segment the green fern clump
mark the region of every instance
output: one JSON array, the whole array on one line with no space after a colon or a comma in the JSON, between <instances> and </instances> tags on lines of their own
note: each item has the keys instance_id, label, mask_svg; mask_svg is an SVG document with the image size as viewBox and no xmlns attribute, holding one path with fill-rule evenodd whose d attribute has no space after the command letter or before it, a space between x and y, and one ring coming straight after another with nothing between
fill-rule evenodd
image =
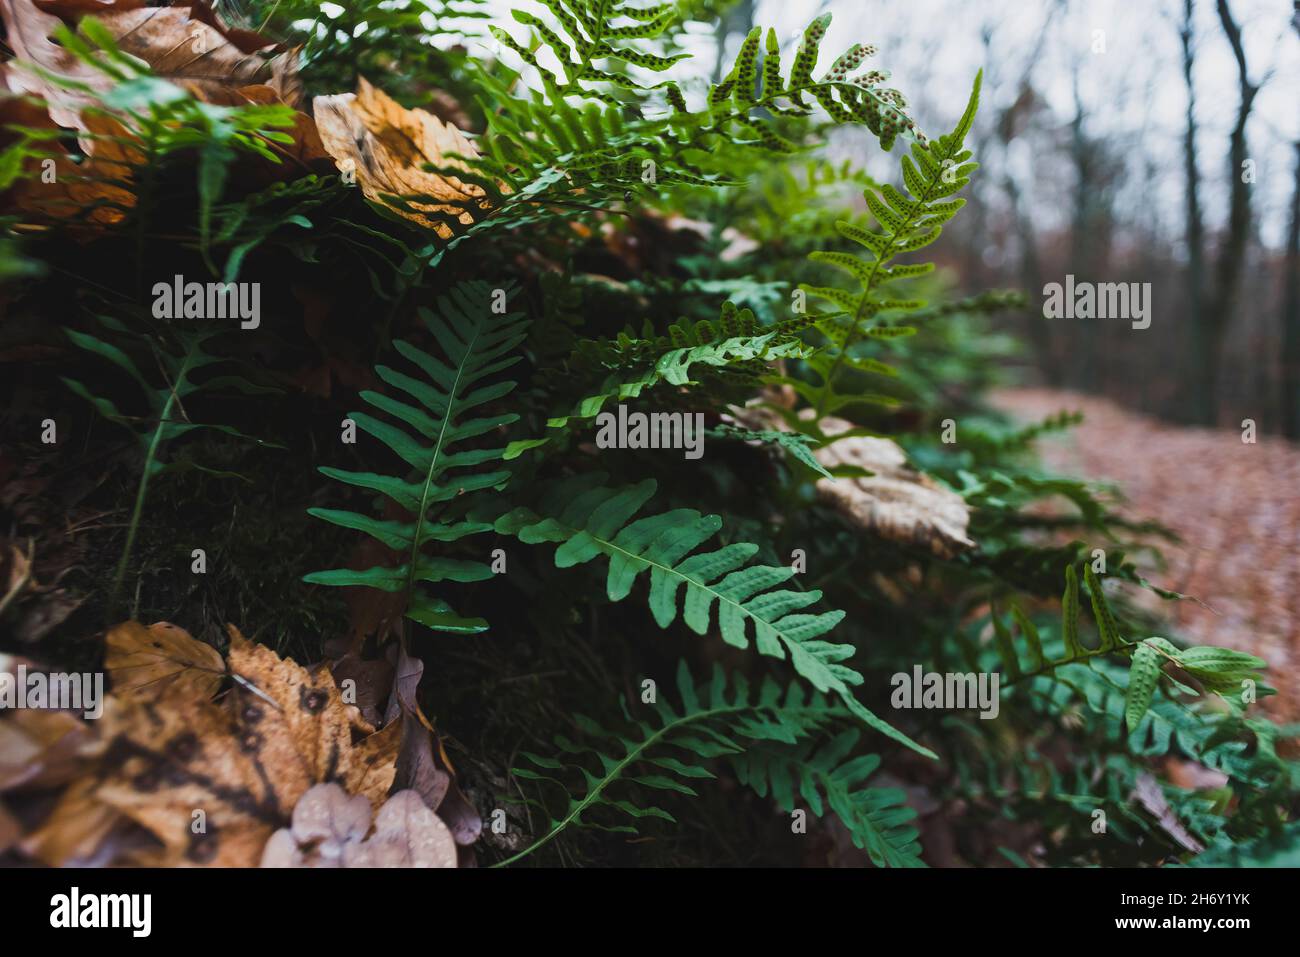
<instances>
[{"instance_id":1,"label":"green fern clump","mask_svg":"<svg viewBox=\"0 0 1300 957\"><path fill-rule=\"evenodd\" d=\"M484 831L475 852L484 863L579 859L712 864L737 860L812 859L781 831L805 819L816 850L901 868L939 862L1099 865L1213 862L1285 861L1293 856L1300 773L1290 755L1297 732L1262 715L1263 660L1236 650L1188 646L1122 585L1183 601L1148 579L1158 527L1118 514L1118 490L1043 469L1032 445L1078 421L1067 413L1017 427L984 400L1014 346L986 317L1025 302L1015 291L961 296L918 255L941 237L971 179L980 76L952 133L927 141L864 44L822 65L828 16L818 16L786 53L775 31L752 29L713 83L685 78L688 6L552 0L495 28L499 57L445 43L466 0L418 9L366 0L319 21L298 1L252 11L306 46L307 82L347 90L359 71L405 106L428 105L433 79L479 156L449 157L446 171L483 192L446 216L454 236L368 205L342 178L292 162L263 177L296 115L279 107L214 107L147 74L85 27L62 45L121 81L86 103L127 128L111 145L139 150L104 203L121 218L89 248L70 239L99 209L69 220L5 213L0 247L25 257L7 269L6 310L49 324L92 301L105 332L71 319L54 341L109 373L93 380L81 368L24 408L93 405L145 451L133 502L117 502L112 481L91 492L105 516L134 507L118 577L129 567L133 531L153 512L167 531L195 523L189 509L237 529L299 501L316 519L282 571L316 585L257 603L188 581L160 600L141 574L142 620L184 609L248 623L273 640L347 632L360 659L394 651L372 611L405 613L395 638L406 653L426 656L419 706L434 719L461 798L486 809L523 804L523 828ZM220 356L254 356L286 395L249 413L205 399L235 385L203 328L139 328L129 304L141 294L140 264L223 277L289 277L267 286L275 320ZM704 465L635 448L605 455L593 448L591 419L616 402L700 414L716 451ZM999 676L998 716L875 713L891 675L917 667ZM288 444L274 459L243 452L239 467L263 479L214 502L206 475L214 412ZM815 151L840 124L864 125L886 149L906 141L896 185ZM904 453L912 469L888 476L817 459L826 443L855 441ZM916 525L961 523L974 547L938 555L879 528L881 516ZM0 186L19 185L62 133L19 129L0 162ZM937 806L959 840L923 851L918 809ZM1207 787L1177 787L1165 772L1177 760L1222 774ZM198 474L152 493L182 439ZM223 565L278 583L224 532ZM357 531L360 557L303 575ZM59 475L83 461L69 444L39 453ZM343 419L362 439L322 466ZM955 446L934 438L944 418L962 423ZM852 493L857 509L828 508L826 491ZM635 677L677 667L675 688ZM1090 830L1098 808L1112 823L1106 841ZM118 463L96 429L86 447ZM366 382L358 412L343 385ZM303 661L323 657L306 638Z\"/></svg>"},{"instance_id":2,"label":"green fern clump","mask_svg":"<svg viewBox=\"0 0 1300 957\"><path fill-rule=\"evenodd\" d=\"M308 511L317 518L365 533L400 555L400 564L358 570L338 569L309 573L303 580L320 585L372 587L406 597L406 617L440 632L475 633L487 630L486 620L460 616L445 601L425 593L416 583L479 582L493 575L487 563L431 554L430 544L444 546L492 529L488 523L451 519L462 495L486 489L501 490L510 476L506 470L482 468L503 460L506 448L465 447L466 443L519 420L516 412L465 419L465 413L506 396L516 387L514 381L481 382L521 360L513 352L526 336L526 322L519 313L494 314L494 290L483 282L470 282L457 287L439 302L439 312L423 314L427 328L440 347L445 361L404 341L394 341L394 348L415 367L415 376L381 364L375 371L380 380L406 395L403 400L369 390L360 394L369 405L402 424L398 425L360 412L349 415L358 428L384 444L413 471L400 476L321 467L320 472L340 482L379 493L411 517L407 519L378 518L349 510L313 508Z\"/></svg>"}]
</instances>

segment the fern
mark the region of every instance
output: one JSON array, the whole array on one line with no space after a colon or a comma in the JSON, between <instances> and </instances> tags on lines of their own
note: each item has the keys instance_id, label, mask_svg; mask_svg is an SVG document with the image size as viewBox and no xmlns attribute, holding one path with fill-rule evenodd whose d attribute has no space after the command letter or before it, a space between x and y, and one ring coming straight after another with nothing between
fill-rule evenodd
<instances>
[{"instance_id":1,"label":"fern","mask_svg":"<svg viewBox=\"0 0 1300 957\"><path fill-rule=\"evenodd\" d=\"M1140 760L1126 754L1072 757L1063 768L1060 761L1041 754L1034 746L1003 752L994 735L965 722L956 725L963 734L962 743L975 749L972 759L965 756L966 747L956 747L951 755L957 780L953 791L965 799L982 798L995 802L1000 815L1016 820L1030 821L1056 835L1057 844L1068 834L1094 845L1092 827L1096 810L1106 812L1107 835L1135 849L1153 841L1162 847L1170 844L1169 835L1132 797L1141 777L1149 773ZM1174 816L1200 841L1210 843L1222 832L1225 821L1214 794L1165 785L1160 789Z\"/></svg>"},{"instance_id":2,"label":"fern","mask_svg":"<svg viewBox=\"0 0 1300 957\"><path fill-rule=\"evenodd\" d=\"M679 661L676 677L680 711L656 691L649 706L655 714L648 721L633 714L625 698L620 701L629 730L612 732L584 715L574 719L589 743L579 744L562 735L554 739L561 758L521 751L529 767L514 767L514 777L557 785L568 799L563 811L545 822L545 831L532 844L497 865L504 866L524 858L572 827L597 827L606 831L637 834L636 822L650 817L673 822L672 814L654 804L633 801L631 797L654 791L697 796L693 784L716 776L707 765L716 758L729 758L739 777L762 797L770 792L784 811L793 809L795 776L802 796L817 816L833 811L879 866L914 866L920 863L915 830L904 826L916 813L902 806L902 793L896 789L861 788L861 784L880 762L874 754L843 761L858 739L856 730L839 735L815 753L800 741L849 715L842 706L817 692L806 697L798 683L784 690L768 676L756 690L739 674L730 685L722 668L715 663L709 684L697 687L685 661ZM594 819L605 808L629 817L633 823L607 824ZM576 797L565 779L580 780Z\"/></svg>"},{"instance_id":3,"label":"fern","mask_svg":"<svg viewBox=\"0 0 1300 957\"><path fill-rule=\"evenodd\" d=\"M1270 744L1278 729L1266 720L1241 717L1238 709L1216 711L1201 707L1191 707L1169 695L1155 696L1135 724L1129 725L1129 687L1131 667L1096 656L1084 662L1059 663L1051 672L1027 676L1024 683L1030 706L1040 713L1055 717L1070 714L1070 723L1133 754L1144 757L1161 757L1175 747L1180 753L1249 786L1264 786L1285 768ZM1254 754L1245 740L1247 736L1255 739Z\"/></svg>"},{"instance_id":4,"label":"fern","mask_svg":"<svg viewBox=\"0 0 1300 957\"><path fill-rule=\"evenodd\" d=\"M646 390L662 384L681 387L697 383L695 378L704 369L716 380L740 382L747 386L761 380L772 359L805 357L810 349L795 334L808 323L800 319L786 321L764 331L750 309L739 309L729 300L722 305L719 320L691 322L683 319L671 326L665 336L656 336L648 322L642 338L636 338L627 329L614 340L583 340L576 344L561 381L571 378L573 372L606 373L599 390L579 400L568 414L553 416L546 421L549 429L566 430L599 414L607 402L638 398ZM547 438L513 444L506 458L514 458L525 450L547 443Z\"/></svg>"},{"instance_id":5,"label":"fern","mask_svg":"<svg viewBox=\"0 0 1300 957\"><path fill-rule=\"evenodd\" d=\"M832 811L849 831L855 846L866 850L872 862L879 867L923 867L917 829L911 825L917 812L905 805L906 793L900 788L874 788L861 786L880 767L879 755L867 754L849 758L861 734L850 728L820 745L810 739L791 744L762 742L731 758L740 780L765 797L769 791L782 809L791 812L800 796L816 817Z\"/></svg>"},{"instance_id":6,"label":"fern","mask_svg":"<svg viewBox=\"0 0 1300 957\"><path fill-rule=\"evenodd\" d=\"M814 456L811 447L816 444L809 436L794 432L767 430L753 430L727 424L723 424L707 433L710 437L727 438L778 446L790 454L796 460L814 472L826 478L834 477Z\"/></svg>"},{"instance_id":7,"label":"fern","mask_svg":"<svg viewBox=\"0 0 1300 957\"><path fill-rule=\"evenodd\" d=\"M963 188L978 165L969 161L972 153L962 147L977 110L982 74L978 74L968 104L954 131L933 141L928 150L915 143L901 162L906 193L886 184L878 195L870 187L863 194L881 229L875 232L842 220L835 225L843 237L865 248L871 256L865 260L849 253L817 251L808 258L845 270L858 281L857 293L834 287L800 285L809 294L830 302L842 311L826 320L842 317L843 332L831 333L836 345L835 356L812 364L822 379L820 387L800 390L813 402L819 416L863 400L859 395L835 393L835 378L845 363L853 364L849 351L862 335L889 338L912 333L912 327L880 324L865 325L889 310L903 313L919 311L925 303L881 294L880 287L932 272L933 263L891 265L897 256L926 247L938 238L944 224L964 205L964 199L947 200Z\"/></svg>"},{"instance_id":8,"label":"fern","mask_svg":"<svg viewBox=\"0 0 1300 957\"><path fill-rule=\"evenodd\" d=\"M564 569L604 556L610 561L605 593L611 602L626 599L640 575L650 571L649 605L656 624L665 629L678 618L678 595L685 589L683 622L700 636L709 632L716 603L718 629L724 642L741 649L749 648L751 628L758 653L790 660L795 669L820 692L835 692L854 715L877 731L931 758L934 754L873 713L854 698L850 687L863 683L863 675L841 663L855 652L852 645L830 643L822 637L845 617L841 610L812 615L800 611L820 599L820 591L770 590L794 576L790 566L745 565L759 548L749 543L733 543L713 552L691 553L721 530L721 518L689 509L677 509L629 522L653 494L657 485L652 478L621 489L603 487L600 473L559 482L542 497L539 514L526 507L515 509L495 522L497 531L515 536L525 543L557 542L555 564Z\"/></svg>"},{"instance_id":9,"label":"fern","mask_svg":"<svg viewBox=\"0 0 1300 957\"><path fill-rule=\"evenodd\" d=\"M308 512L324 521L363 532L403 556L400 565L312 572L303 580L322 585L371 587L406 596L406 617L437 631L475 634L489 627L484 619L461 617L444 601L422 593L416 583L473 582L490 578L492 571L486 563L431 555L426 547L433 542L448 544L492 529L488 523L448 520L453 502L466 493L504 486L510 474L503 470L485 471L478 467L502 460L504 448L462 448L464 443L517 421L517 413L466 419L464 413L509 394L517 384L510 380L478 385L484 379L515 364L522 357L509 354L525 339L525 322L517 312L498 316L491 312L492 290L485 282L462 283L439 301L440 315L423 310L424 321L446 357L447 363L405 341L394 341L395 349L422 373L420 379L384 365L375 367L378 378L416 401L419 406L375 392L361 392L361 399L399 422L401 426L358 412L350 415L356 426L388 447L415 472L405 477L321 467L320 472L345 484L378 492L411 516L409 520L380 519L348 510L313 508Z\"/></svg>"},{"instance_id":10,"label":"fern","mask_svg":"<svg viewBox=\"0 0 1300 957\"><path fill-rule=\"evenodd\" d=\"M829 12L814 19L805 30L788 75L783 74L777 33L769 28L764 41L762 27L754 27L743 42L734 65L723 80L709 89L707 133L727 134L733 126L755 135L753 142L728 137L734 143L759 145L780 152L790 152L797 146L774 132L770 124L752 114L757 111L780 115L806 115L809 104L804 96L811 96L836 123L863 123L878 137L883 150L890 150L899 134L925 148L926 139L905 111L906 102L900 91L883 86L889 74L874 69L854 76L865 60L876 52L875 46L855 44L842 54L819 80L813 78L821 45L832 18ZM679 93L674 98L679 112L686 112ZM760 68L759 41L765 42Z\"/></svg>"},{"instance_id":11,"label":"fern","mask_svg":"<svg viewBox=\"0 0 1300 957\"><path fill-rule=\"evenodd\" d=\"M478 230L510 224L518 215L545 216L540 210L525 212L528 205L545 201L559 191L581 191L581 204L596 211L631 192L668 184L735 185L728 169L710 156L723 144L789 151L795 145L774 132L765 114L806 115L809 95L838 123L865 123L889 149L897 135L926 142L904 110L902 93L882 86L888 75L878 71L851 76L874 48L856 45L839 58L821 80L811 78L830 16L820 17L807 28L788 77L783 76L775 33L769 30L761 77L757 66L758 28L747 38L728 77L710 89L706 110L691 112L675 82L646 85L601 64L619 62L661 73L687 54L662 55L628 43L658 38L678 13L670 4L638 9L622 2L583 0L541 0L555 19L552 24L527 11L512 10L512 17L536 36L535 44L522 42L501 27L490 27L493 36L540 76L542 89L517 97L510 82L480 67L481 105L489 127L480 144L485 155L467 163L495 208ZM639 107L648 93L661 87L673 113L647 119ZM562 76L539 61L536 50L545 47L561 66ZM755 136L752 140L732 135L737 128Z\"/></svg>"},{"instance_id":12,"label":"fern","mask_svg":"<svg viewBox=\"0 0 1300 957\"><path fill-rule=\"evenodd\" d=\"M140 370L135 360L122 348L104 339L68 328L64 331L76 346L111 362L133 379L140 388L148 404L149 415L141 417L124 414L111 399L94 393L80 381L67 377L59 377L74 392L91 403L101 416L128 429L136 436L144 455L143 464L120 558L114 574L110 606L116 605L127 570L144 510L150 481L167 470L168 464L162 459L163 447L173 440L198 429L213 429L248 439L233 427L217 423L197 423L189 420L183 401L200 390L223 384L249 389L256 388L239 377L229 376L200 383L192 378L193 373L226 360L205 352L203 346L218 333L214 329L174 332L168 338L175 341L169 349L163 336L145 340L156 364L165 379L163 385L155 386ZM136 334L115 318L100 317L100 323L117 338L136 339Z\"/></svg>"},{"instance_id":13,"label":"fern","mask_svg":"<svg viewBox=\"0 0 1300 957\"><path fill-rule=\"evenodd\" d=\"M1067 665L1085 662L1110 654L1130 657L1130 668L1124 705L1124 722L1132 733L1149 711L1167 663L1176 666L1208 690L1219 693L1232 708L1241 709L1240 693L1247 682L1259 696L1275 692L1260 683L1259 669L1266 667L1264 660L1241 652L1209 646L1180 649L1162 637L1150 637L1134 643L1124 638L1098 578L1089 565L1084 567L1084 576L1099 638L1096 648L1085 647L1079 636L1080 600L1078 579L1073 564L1065 568L1066 587L1062 599L1061 635L1065 655L1054 660L1045 655L1037 626L1015 605L1011 612L1031 655L1027 672L1021 666L1018 650L995 607L992 618L996 648L1009 674L1007 686L1028 677L1051 673ZM1176 688L1191 690L1176 682Z\"/></svg>"},{"instance_id":14,"label":"fern","mask_svg":"<svg viewBox=\"0 0 1300 957\"><path fill-rule=\"evenodd\" d=\"M239 153L255 155L277 164L282 163L283 145L294 141L286 129L294 125L293 110L282 104L248 104L231 107L202 102L187 91L153 74L141 60L123 53L110 31L91 15L80 19L78 34L61 25L54 31L58 43L81 61L115 81L115 86L84 110L84 116L98 118L84 138L110 147L111 161L85 164L88 169L103 169L98 178L104 188L88 210L77 204L65 212L51 207L53 213L84 218L96 209L105 208L118 217L133 214L139 231L154 199L150 191L157 178L156 165L176 153L194 152L198 203L197 244L207 266L216 274L210 255L213 208L222 197L230 166ZM32 66L47 83L84 97L85 84ZM95 182L94 174L73 181ZM122 201L134 192L134 202Z\"/></svg>"},{"instance_id":15,"label":"fern","mask_svg":"<svg viewBox=\"0 0 1300 957\"><path fill-rule=\"evenodd\" d=\"M1293 822L1245 841L1235 840L1226 835L1190 863L1191 867L1232 868L1255 867L1288 868L1292 869L1300 867L1300 822Z\"/></svg>"},{"instance_id":16,"label":"fern","mask_svg":"<svg viewBox=\"0 0 1300 957\"><path fill-rule=\"evenodd\" d=\"M642 9L631 6L623 0L539 0L557 19L560 29L556 31L535 15L518 9L512 10L513 20L534 31L560 64L565 75L562 79L540 63L532 49L518 42L509 32L494 26L489 28L496 39L511 49L526 63L539 72L559 99L575 96L600 100L617 107L622 105L619 98L590 84L596 82L632 90L651 89L636 83L623 74L601 69L597 61L615 60L629 63L647 70L662 72L688 55L660 56L625 44L620 41L657 38L677 15L672 3Z\"/></svg>"},{"instance_id":17,"label":"fern","mask_svg":"<svg viewBox=\"0 0 1300 957\"><path fill-rule=\"evenodd\" d=\"M783 336L778 330L757 336L741 336L701 345L677 348L665 353L650 367L636 375L620 374L611 375L601 387L600 391L581 400L570 414L549 419L547 425L553 428L566 428L571 421L596 417L608 400L621 401L639 397L643 391L660 383L681 386L691 383L692 366L703 366L718 369L749 363L764 362L780 358L799 358L808 354L808 347L797 339Z\"/></svg>"}]
</instances>

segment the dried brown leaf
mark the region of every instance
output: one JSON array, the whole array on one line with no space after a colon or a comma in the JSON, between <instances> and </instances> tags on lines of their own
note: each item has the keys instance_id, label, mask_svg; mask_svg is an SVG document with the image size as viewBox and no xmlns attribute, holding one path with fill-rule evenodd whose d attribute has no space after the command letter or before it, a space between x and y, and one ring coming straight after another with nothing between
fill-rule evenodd
<instances>
[{"instance_id":1,"label":"dried brown leaf","mask_svg":"<svg viewBox=\"0 0 1300 957\"><path fill-rule=\"evenodd\" d=\"M159 622L147 627L138 622L127 621L109 630L106 637L107 651L105 665L115 694L130 692L154 701L174 687L196 697L211 698L226 675L225 663L217 650L195 639L182 629L167 622Z\"/></svg>"},{"instance_id":2,"label":"dried brown leaf","mask_svg":"<svg viewBox=\"0 0 1300 957\"><path fill-rule=\"evenodd\" d=\"M825 444L813 452L818 461L829 470L848 465L870 471L873 475L818 480L815 487L819 497L865 530L893 542L926 548L939 557L950 558L976 544L966 535L970 512L963 498L909 465L903 450L890 439L867 436L854 436ZM827 417L820 422L824 434L833 437L854 428L850 422Z\"/></svg>"},{"instance_id":3,"label":"dried brown leaf","mask_svg":"<svg viewBox=\"0 0 1300 957\"><path fill-rule=\"evenodd\" d=\"M449 218L467 226L475 220L465 207L478 207L484 194L479 186L423 169L426 164L464 169L464 163L449 156L478 157L477 148L453 125L445 123L432 114L420 109L408 110L360 77L356 93L315 97L312 110L325 147L343 173L354 173L363 193L372 202L388 205L399 215L437 233L443 239L451 238L453 231L445 220ZM401 197L409 209L394 207L385 196Z\"/></svg>"},{"instance_id":4,"label":"dried brown leaf","mask_svg":"<svg viewBox=\"0 0 1300 957\"><path fill-rule=\"evenodd\" d=\"M257 864L272 833L288 824L303 795L318 783L334 782L371 807L380 808L393 784L401 729L394 725L354 743L350 713L357 709L344 703L327 668L307 669L247 640L232 626L228 670L236 682L224 701L213 701L189 680L162 682L157 695L110 696L96 729L103 747L102 760L81 766L81 774L48 820L23 843L25 851L52 865L83 859L108 835L118 833L126 821L132 822L163 845L153 856L136 853L134 863L246 866Z\"/></svg>"}]
</instances>

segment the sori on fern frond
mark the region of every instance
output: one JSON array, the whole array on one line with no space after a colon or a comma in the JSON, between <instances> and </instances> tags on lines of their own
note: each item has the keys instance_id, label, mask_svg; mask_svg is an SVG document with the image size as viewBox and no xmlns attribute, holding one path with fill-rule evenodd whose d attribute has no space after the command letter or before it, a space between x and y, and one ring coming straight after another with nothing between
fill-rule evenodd
<instances>
[{"instance_id":1,"label":"sori on fern frond","mask_svg":"<svg viewBox=\"0 0 1300 957\"><path fill-rule=\"evenodd\" d=\"M878 137L882 149L889 151L900 134L923 150L928 140L905 111L907 102L899 91L885 86L890 74L874 69L854 75L866 60L877 52L874 46L856 43L836 59L820 79L813 78L823 40L832 18L829 13L817 17L806 29L787 78L782 71L780 45L774 29L768 29L760 64L759 50L764 31L755 26L742 43L737 60L723 80L709 89L706 133L727 135L733 125L756 137L751 142L728 136L729 141L757 145L779 152L790 152L799 146L776 134L762 114L806 116L810 105L804 96L811 96L836 124L863 123ZM677 121L689 116L680 93L674 86L669 92Z\"/></svg>"},{"instance_id":2,"label":"sori on fern frond","mask_svg":"<svg viewBox=\"0 0 1300 957\"><path fill-rule=\"evenodd\" d=\"M320 467L322 473L342 483L380 493L401 517L377 517L343 509L310 508L309 513L325 521L363 532L398 554L397 565L311 572L303 580L322 585L371 587L405 596L405 617L435 630L462 633L482 633L489 625L483 618L461 616L444 600L426 592L421 583L482 581L493 575L485 562L434 554L440 548L492 529L491 524L462 518L476 491L503 488L511 473L490 465L502 462L506 448L466 444L519 420L514 412L465 419L466 413L507 396L517 384L509 380L482 383L522 359L515 351L526 335L527 321L518 313L497 313L493 303L503 304L510 290L494 290L484 281L461 283L438 301L437 311L420 310L425 325L442 352L442 359L403 340L393 341L394 349L414 367L407 373L383 364L375 367L376 376L404 397L363 390L361 399L388 419L357 411L348 415L356 427L389 448L409 469L398 475Z\"/></svg>"},{"instance_id":3,"label":"sori on fern frond","mask_svg":"<svg viewBox=\"0 0 1300 957\"><path fill-rule=\"evenodd\" d=\"M1061 635L1062 655L1056 658L1047 657L1039 630L1021 608L1012 604L1011 615L1029 652L1028 667L1023 665L1013 637L995 606L991 616L998 655L1007 672L1004 687L1038 676L1058 673L1068 665L1091 663L1093 659L1109 656L1127 657L1130 661L1124 712L1125 723L1131 733L1150 710L1157 688L1163 683L1171 693L1198 695L1203 691L1215 693L1235 712L1242 712L1251 702L1276 692L1262 683L1261 669L1266 667L1264 660L1246 653L1210 646L1181 649L1163 637L1149 637L1136 642L1126 639L1104 593L1101 581L1090 565L1084 566L1084 578L1097 627L1098 644L1088 648L1079 637L1080 588L1073 564L1065 572L1066 587L1062 599Z\"/></svg>"},{"instance_id":4,"label":"sori on fern frond","mask_svg":"<svg viewBox=\"0 0 1300 957\"><path fill-rule=\"evenodd\" d=\"M901 161L905 192L889 184L863 192L869 208L879 225L879 230L866 229L845 220L835 223L840 235L867 250L865 258L848 252L816 251L809 256L812 261L829 264L850 274L858 284L856 293L834 286L800 285L807 294L830 302L839 311L822 317L818 324L833 342L836 349L811 364L821 381L817 386L795 381L793 386L822 415L863 400L859 394L839 394L835 389L836 375L847 365L852 367L857 359L850 352L861 336L888 339L916 332L913 327L873 322L883 314L912 314L924 308L925 302L882 292L880 288L933 271L933 263L893 264L895 257L926 247L938 239L943 225L965 204L963 198L948 199L968 184L970 175L977 167L963 143L973 123L978 104L982 75L978 73L967 106L955 129L924 148L915 142Z\"/></svg>"}]
</instances>

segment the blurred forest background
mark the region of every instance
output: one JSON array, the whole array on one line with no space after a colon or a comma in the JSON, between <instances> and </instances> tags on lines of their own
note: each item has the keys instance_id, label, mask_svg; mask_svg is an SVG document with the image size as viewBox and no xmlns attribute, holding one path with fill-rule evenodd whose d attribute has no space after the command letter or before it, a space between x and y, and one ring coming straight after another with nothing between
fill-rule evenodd
<instances>
[{"instance_id":1,"label":"blurred forest background","mask_svg":"<svg viewBox=\"0 0 1300 957\"><path fill-rule=\"evenodd\" d=\"M963 84L979 66L984 67L983 105L974 132L983 169L972 185L967 213L950 225L940 253L963 291L1019 287L1029 294L1030 310L1018 320L1033 383L1106 396L1126 408L1185 424L1236 426L1252 418L1260 430L1300 438L1300 21L1292 0L1020 0L1004 3L963 0L908 0L839 5L829 35L831 49L862 36L877 44L922 122L941 130L955 118ZM1043 285L1064 282L1068 273L1078 282L1151 283L1151 327L1139 330L1122 320L1042 318ZM827 8L826 3L740 0L712 36L700 36L699 58L720 44L727 63L752 23L774 24L787 33ZM831 155L866 162L871 172L887 178L890 159L865 144L866 133L842 128Z\"/></svg>"}]
</instances>

